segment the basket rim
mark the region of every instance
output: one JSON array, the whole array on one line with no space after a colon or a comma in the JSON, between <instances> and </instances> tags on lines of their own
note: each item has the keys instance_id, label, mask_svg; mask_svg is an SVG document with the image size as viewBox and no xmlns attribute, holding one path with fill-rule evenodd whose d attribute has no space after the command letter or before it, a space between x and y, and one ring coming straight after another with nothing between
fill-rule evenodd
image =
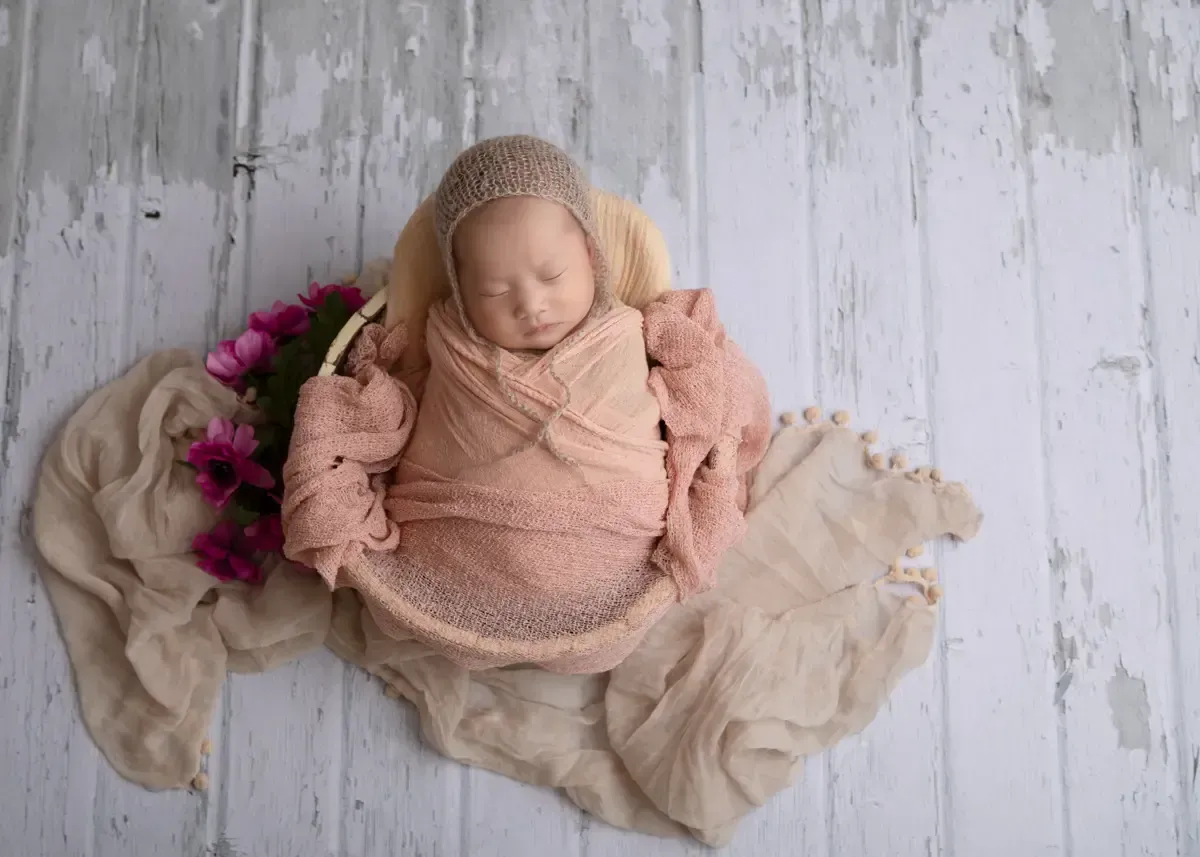
<instances>
[{"instance_id":1,"label":"basket rim","mask_svg":"<svg viewBox=\"0 0 1200 857\"><path fill-rule=\"evenodd\" d=\"M336 374L346 353L357 335L365 325L377 319L386 307L388 290L386 286L377 292L358 310L347 321L332 342L318 371L317 376L327 377Z\"/></svg>"}]
</instances>

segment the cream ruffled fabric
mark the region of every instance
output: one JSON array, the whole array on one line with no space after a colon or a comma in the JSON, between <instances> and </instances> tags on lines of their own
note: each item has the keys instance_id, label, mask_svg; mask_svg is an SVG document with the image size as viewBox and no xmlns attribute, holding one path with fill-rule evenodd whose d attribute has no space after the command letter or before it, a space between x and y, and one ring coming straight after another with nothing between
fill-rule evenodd
<instances>
[{"instance_id":1,"label":"cream ruffled fabric","mask_svg":"<svg viewBox=\"0 0 1200 857\"><path fill-rule=\"evenodd\" d=\"M905 548L941 534L972 537L981 517L962 487L868 466L863 443L852 431L829 424L787 427L777 435L757 475L746 540L723 558L719 587L670 610L629 658L609 675L561 676L531 668L466 672L416 642L384 637L350 590L331 595L318 577L278 565L261 588L218 582L195 567L187 549L192 535L214 523L181 460L188 444L214 414L233 417L239 406L233 394L210 378L195 355L166 350L153 355L89 399L67 424L43 462L33 514L34 537L45 559L44 575L75 670L85 724L108 759L125 777L154 788L184 787L199 770L201 747L225 670L266 670L321 644L381 677L419 708L426 740L450 757L538 785L562 788L575 803L614 825L665 835L689 832L708 844L725 843L742 816L794 780L804 758L865 727L901 676L925 660L931 647L936 612L923 598L872 582Z\"/></svg>"}]
</instances>

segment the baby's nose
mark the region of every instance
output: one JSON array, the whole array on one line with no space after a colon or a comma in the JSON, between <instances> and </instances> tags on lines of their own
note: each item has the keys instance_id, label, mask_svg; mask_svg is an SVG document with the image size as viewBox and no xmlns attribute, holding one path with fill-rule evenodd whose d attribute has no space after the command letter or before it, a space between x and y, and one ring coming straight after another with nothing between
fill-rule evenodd
<instances>
[{"instance_id":1,"label":"baby's nose","mask_svg":"<svg viewBox=\"0 0 1200 857\"><path fill-rule=\"evenodd\" d=\"M518 317L523 318L534 318L541 312L543 302L541 297L535 293L527 293L518 298L517 309Z\"/></svg>"}]
</instances>

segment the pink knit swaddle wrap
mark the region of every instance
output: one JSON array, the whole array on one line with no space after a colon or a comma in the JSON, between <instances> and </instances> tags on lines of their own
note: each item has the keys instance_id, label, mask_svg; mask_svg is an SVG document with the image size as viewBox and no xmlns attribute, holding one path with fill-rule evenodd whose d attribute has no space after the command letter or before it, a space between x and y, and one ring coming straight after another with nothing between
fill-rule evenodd
<instances>
[{"instance_id":1,"label":"pink knit swaddle wrap","mask_svg":"<svg viewBox=\"0 0 1200 857\"><path fill-rule=\"evenodd\" d=\"M329 585L356 588L381 629L396 638L412 634L470 669L529 661L565 673L603 671L620 662L672 603L711 586L720 554L742 535L746 477L767 448L769 411L763 379L722 331L708 291L667 293L640 313L614 301L588 186L576 164L546 141L518 136L487 140L462 153L448 171L436 195L436 235L452 294L430 310L424 338L430 364L420 401L387 371L405 348L406 330L369 327L358 338L348 377L311 379L302 390L285 478L284 519L287 556L317 568ZM453 252L453 232L472 211L496 199L524 195L556 201L572 213L592 243L597 296L585 324L544 355L511 354L482 339L470 326L458 289Z\"/></svg>"},{"instance_id":2,"label":"pink knit swaddle wrap","mask_svg":"<svg viewBox=\"0 0 1200 857\"><path fill-rule=\"evenodd\" d=\"M632 650L646 629L678 598L711 587L718 557L742 534L741 502L746 476L766 449L769 413L762 379L719 328L708 292L673 292L653 303L644 316L627 308L613 310L557 356L559 372L572 386L573 403L556 424L556 439L577 463L569 465L526 441L537 426L496 390L489 349L464 333L455 313L444 305L431 312L428 335L432 367L417 419L412 395L385 370L403 344L403 330L367 329L355 351L356 377L312 378L302 392L285 479L284 516L288 557L316 567L330 585L356 588L382 629L393 636L415 635L470 669L527 662L570 673L610 669ZM552 407L554 386L543 360L506 355L505 378L534 409ZM667 427L666 470L657 427L660 416ZM659 364L645 374L646 348Z\"/></svg>"}]
</instances>

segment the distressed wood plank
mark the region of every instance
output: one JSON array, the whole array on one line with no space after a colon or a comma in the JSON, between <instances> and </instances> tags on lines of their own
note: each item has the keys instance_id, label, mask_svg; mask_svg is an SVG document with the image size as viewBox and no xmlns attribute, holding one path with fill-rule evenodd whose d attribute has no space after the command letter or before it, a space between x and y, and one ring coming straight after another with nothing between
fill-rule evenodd
<instances>
[{"instance_id":1,"label":"distressed wood plank","mask_svg":"<svg viewBox=\"0 0 1200 857\"><path fill-rule=\"evenodd\" d=\"M341 854L419 854L431 857L456 857L469 854L462 846L463 815L462 794L463 768L422 743L419 716L413 705L385 696L381 682L358 670L350 673L347 720L349 739L345 764L346 788L343 811L346 833Z\"/></svg>"},{"instance_id":2,"label":"distressed wood plank","mask_svg":"<svg viewBox=\"0 0 1200 857\"><path fill-rule=\"evenodd\" d=\"M15 414L8 411L12 393L8 387L16 330L14 303L16 292L16 272L22 255L25 219L22 210L29 124L29 97L33 44L33 19L28 4L13 0L0 0L0 82L5 83L0 88L0 332L3 336L3 358L0 362L0 390L5 390L5 400L0 406L0 438L7 442ZM7 483L4 472L0 468L0 497Z\"/></svg>"},{"instance_id":3,"label":"distressed wood plank","mask_svg":"<svg viewBox=\"0 0 1200 857\"><path fill-rule=\"evenodd\" d=\"M1176 812L1181 854L1200 855L1200 783L1200 653L1192 642L1200 635L1200 543L1191 522L1200 518L1200 496L1192 488L1200 471L1200 458L1189 429L1200 417L1200 292L1196 272L1200 270L1200 169L1194 156L1200 145L1200 23L1193 6L1174 0L1150 0L1134 4L1129 28L1140 134L1139 185L1150 299L1151 360L1155 371L1156 418L1159 431L1158 485L1162 493L1165 563L1169 574L1165 594L1171 608L1177 682L1175 741L1178 751L1180 797Z\"/></svg>"},{"instance_id":4,"label":"distressed wood plank","mask_svg":"<svg viewBox=\"0 0 1200 857\"><path fill-rule=\"evenodd\" d=\"M807 33L811 81L814 255L817 283L818 387L823 405L848 409L879 432L884 452L903 451L915 465L929 459L927 389L919 233L916 221L911 141L913 128L911 59L902 6L888 0L851 4L830 0L809 0ZM864 735L849 740L829 751L830 837L839 855L926 855L936 842L941 780L942 693L938 680L939 648L927 663L905 679Z\"/></svg>"},{"instance_id":5,"label":"distressed wood plank","mask_svg":"<svg viewBox=\"0 0 1200 857\"><path fill-rule=\"evenodd\" d=\"M1060 781L1054 702L1049 579L1042 479L1038 367L1027 244L1026 177L1016 101L1018 90L1009 37L1015 23L1012 6L985 0L948 4L932 0L915 4L917 110L920 129L918 207L923 235L933 454L949 478L965 481L988 517L982 531L966 550L945 549L940 561L947 592L943 610L946 681L945 781L939 830L943 852L964 855L1062 855Z\"/></svg>"},{"instance_id":6,"label":"distressed wood plank","mask_svg":"<svg viewBox=\"0 0 1200 857\"><path fill-rule=\"evenodd\" d=\"M464 76L462 57L468 46L467 14L462 5L390 0L368 0L366 11L366 89L362 107L368 142L364 165L363 226L364 259L390 255L399 232L416 206L435 188L446 168L475 131L467 119L467 101L474 111L474 100Z\"/></svg>"},{"instance_id":7,"label":"distressed wood plank","mask_svg":"<svg viewBox=\"0 0 1200 857\"><path fill-rule=\"evenodd\" d=\"M20 247L15 262L15 292L5 333L8 367L0 452L3 484L0 507L0 601L6 612L0 623L0 700L6 726L0 735L0 761L10 790L0 802L0 821L6 853L91 855L94 846L93 811L99 756L80 721L65 650L35 565L25 522L37 466L54 431L85 395L121 370L127 287L127 272L139 0L113 0L86 5L41 4L34 11L28 109L28 137L14 144L24 149Z\"/></svg>"},{"instance_id":8,"label":"distressed wood plank","mask_svg":"<svg viewBox=\"0 0 1200 857\"><path fill-rule=\"evenodd\" d=\"M1131 192L1129 78L1122 47L1124 8L1119 4L1068 0L1047 6L1030 1L1022 22L1031 176L1031 215L1037 226L1034 245L1049 505L1048 522L1057 613L1055 627L1069 847L1082 855L1109 851L1175 853L1174 810L1177 793L1170 664L1156 469L1156 427L1148 365L1140 226Z\"/></svg>"},{"instance_id":9,"label":"distressed wood plank","mask_svg":"<svg viewBox=\"0 0 1200 857\"><path fill-rule=\"evenodd\" d=\"M363 118L367 133L362 204L364 259L390 255L399 231L424 196L431 192L472 128L466 128L466 86L461 59L467 34L464 9L461 5L369 0L366 7L366 88L363 100ZM354 669L350 674L346 716L347 742L344 763L346 787L343 797L344 854L421 854L430 857L457 857L466 853L462 846L462 786L465 769L424 745L415 708L384 695L381 683Z\"/></svg>"},{"instance_id":10,"label":"distressed wood plank","mask_svg":"<svg viewBox=\"0 0 1200 857\"><path fill-rule=\"evenodd\" d=\"M131 344L135 354L162 347L206 348L218 337L222 304L234 303L240 316L244 296L227 293L233 178L239 36L243 5L237 0L184 0L172 4L147 3L139 112L139 152L141 162L131 329L137 334Z\"/></svg>"},{"instance_id":11,"label":"distressed wood plank","mask_svg":"<svg viewBox=\"0 0 1200 857\"><path fill-rule=\"evenodd\" d=\"M344 0L300 8L280 0L258 0L257 119L249 151L239 151L236 156L250 173L249 234L245 290L249 310L269 306L274 299L292 300L314 280L326 282L355 270L359 259L359 198L362 140L359 110L362 72L363 5L357 0ZM341 850L345 731L344 702L347 667L327 651L318 651L264 675L234 677L230 681L225 749L229 764L222 800L227 812L221 833L242 852L269 857L336 852Z\"/></svg>"},{"instance_id":12,"label":"distressed wood plank","mask_svg":"<svg viewBox=\"0 0 1200 857\"><path fill-rule=\"evenodd\" d=\"M585 0L531 0L527 3L505 5L474 0L469 4L466 76L473 83L466 113L471 133L468 142L511 133L533 133L556 143L582 163L586 163L588 132L586 112L588 85L586 53L587 21ZM547 854L580 855L582 813L557 792L530 787L478 768L464 770L463 795L464 826L462 852L471 855ZM530 44L531 33L537 33L541 49Z\"/></svg>"},{"instance_id":13,"label":"distressed wood plank","mask_svg":"<svg viewBox=\"0 0 1200 857\"><path fill-rule=\"evenodd\" d=\"M809 143L806 133L808 76L806 67L803 4L799 1L745 4L732 0L705 0L694 6L693 24L699 49L695 58L697 95L693 128L697 141L697 252L699 279L714 288L725 327L763 372L777 410L798 410L816 400L815 280L810 269L812 239L810 218ZM825 759L810 758L798 785L781 793L741 824L729 853L751 855L791 852L815 855L831 854L827 823L828 793Z\"/></svg>"},{"instance_id":14,"label":"distressed wood plank","mask_svg":"<svg viewBox=\"0 0 1200 857\"><path fill-rule=\"evenodd\" d=\"M604 189L638 202L662 230L672 257L676 287L694 288L705 285L698 269L695 220L698 210L698 188L695 184L695 76L699 71L699 52L695 28L696 13L691 0L623 0L619 3L589 5L587 11L587 54L590 58L590 83L587 90L586 135L592 182Z\"/></svg>"},{"instance_id":15,"label":"distressed wood plank","mask_svg":"<svg viewBox=\"0 0 1200 857\"><path fill-rule=\"evenodd\" d=\"M228 258L238 44L242 10L236 1L213 4L200 0L174 4L146 4L135 144L139 160L133 260L133 282L127 354L129 360L160 347L189 347L199 350L214 343L219 304L224 300ZM100 766L95 804L96 857L175 857L200 853L210 845L208 828L217 821L215 798L220 781L216 759L207 764L211 785L208 793L149 792L125 782L106 763ZM242 295L234 299L240 315Z\"/></svg>"},{"instance_id":16,"label":"distressed wood plank","mask_svg":"<svg viewBox=\"0 0 1200 857\"><path fill-rule=\"evenodd\" d=\"M701 186L698 222L701 279L713 285L725 326L764 373L777 410L799 410L814 401L815 353L816 345L810 247L808 148L805 131L807 90L801 0L743 5L733 0L704 0L700 5L701 77L696 132L700 141Z\"/></svg>"},{"instance_id":17,"label":"distressed wood plank","mask_svg":"<svg viewBox=\"0 0 1200 857\"><path fill-rule=\"evenodd\" d=\"M470 0L468 26L471 37L467 71L474 85L474 99L467 117L475 124L471 141L504 134L534 133L558 144L581 163L588 161L589 59L587 33L588 18L586 0L530 0L516 5ZM530 42L531 34L537 34L537 47Z\"/></svg>"},{"instance_id":18,"label":"distressed wood plank","mask_svg":"<svg viewBox=\"0 0 1200 857\"><path fill-rule=\"evenodd\" d=\"M1179 792L1175 809L1180 854L1200 857L1200 651L1194 641L1200 638L1200 535L1193 523L1200 519L1200 494L1195 489L1200 460L1193 429L1200 421L1200 164L1195 157L1200 148L1200 18L1194 5L1176 0L1145 0L1132 4L1126 23L1137 112L1138 149L1134 151L1148 298L1149 351L1158 442L1155 480L1160 497L1165 570L1163 594L1171 630L1176 691L1172 714Z\"/></svg>"},{"instance_id":19,"label":"distressed wood plank","mask_svg":"<svg viewBox=\"0 0 1200 857\"><path fill-rule=\"evenodd\" d=\"M0 0L0 82L4 82L0 89L0 275L3 279L4 307L11 299L12 273L12 256L16 249L15 242L18 224L18 187L24 166L23 160L28 122L27 111L22 96L27 94L27 52L32 50L27 41L26 27L32 25L28 5L20 0ZM4 309L0 323L5 323L10 319Z\"/></svg>"}]
</instances>

